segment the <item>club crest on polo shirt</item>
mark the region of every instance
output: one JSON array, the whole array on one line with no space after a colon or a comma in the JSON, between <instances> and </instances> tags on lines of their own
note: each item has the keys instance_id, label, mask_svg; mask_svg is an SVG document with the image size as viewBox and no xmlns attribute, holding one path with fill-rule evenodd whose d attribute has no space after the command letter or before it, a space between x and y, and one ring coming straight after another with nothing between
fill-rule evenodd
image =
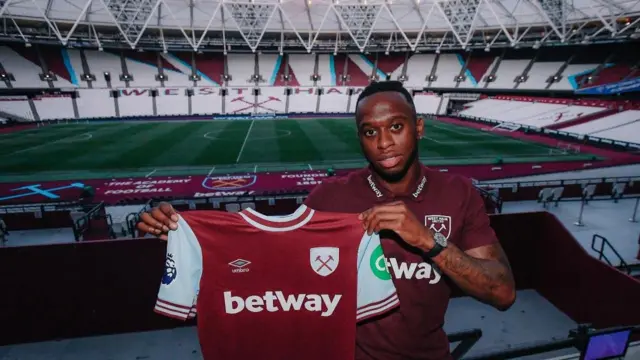
<instances>
[{"instance_id":1,"label":"club crest on polo shirt","mask_svg":"<svg viewBox=\"0 0 640 360\"><path fill-rule=\"evenodd\" d=\"M425 215L425 227L431 230L444 236L448 241L451 234L451 227L452 221L451 216L443 215Z\"/></svg>"}]
</instances>

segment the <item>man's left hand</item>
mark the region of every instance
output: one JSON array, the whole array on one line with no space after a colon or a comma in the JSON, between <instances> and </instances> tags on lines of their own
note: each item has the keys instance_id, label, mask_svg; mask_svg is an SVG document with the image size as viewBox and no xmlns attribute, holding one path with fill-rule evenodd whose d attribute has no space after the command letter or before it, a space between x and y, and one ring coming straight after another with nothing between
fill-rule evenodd
<instances>
[{"instance_id":1,"label":"man's left hand","mask_svg":"<svg viewBox=\"0 0 640 360\"><path fill-rule=\"evenodd\" d=\"M435 246L435 242L429 230L419 221L408 207L402 201L398 201L376 206L363 212L359 216L368 235L381 230L391 230L398 234L407 244L421 249L424 251L428 251Z\"/></svg>"}]
</instances>

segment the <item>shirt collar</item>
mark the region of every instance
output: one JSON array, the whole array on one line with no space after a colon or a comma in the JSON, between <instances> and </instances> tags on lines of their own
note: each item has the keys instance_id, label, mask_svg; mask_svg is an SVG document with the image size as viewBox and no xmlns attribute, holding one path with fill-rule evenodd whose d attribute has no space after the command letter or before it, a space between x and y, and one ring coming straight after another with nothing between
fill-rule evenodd
<instances>
[{"instance_id":1,"label":"shirt collar","mask_svg":"<svg viewBox=\"0 0 640 360\"><path fill-rule=\"evenodd\" d=\"M385 201L399 197L408 198L417 202L422 201L426 191L425 188L428 182L427 176L426 167L420 164L420 176L417 181L413 183L411 188L414 190L407 194L400 194L396 195L392 194L386 189L378 183L373 175L373 172L370 165L364 173L367 184L377 201Z\"/></svg>"}]
</instances>

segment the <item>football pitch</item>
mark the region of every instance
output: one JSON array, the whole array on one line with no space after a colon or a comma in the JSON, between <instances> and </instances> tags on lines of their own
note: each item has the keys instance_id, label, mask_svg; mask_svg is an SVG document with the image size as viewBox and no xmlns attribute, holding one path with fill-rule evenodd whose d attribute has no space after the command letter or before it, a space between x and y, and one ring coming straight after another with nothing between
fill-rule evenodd
<instances>
[{"instance_id":1,"label":"football pitch","mask_svg":"<svg viewBox=\"0 0 640 360\"><path fill-rule=\"evenodd\" d=\"M350 118L315 118L311 119L240 120L75 123L50 125L24 131L0 134L0 181L33 181L128 177L219 174L242 172L284 171L353 168L365 165L358 142L354 120ZM540 144L506 137L496 134L428 119L424 138L420 143L420 158L427 165L492 164L499 158L505 163L581 160L591 159L591 154L565 152Z\"/></svg>"}]
</instances>

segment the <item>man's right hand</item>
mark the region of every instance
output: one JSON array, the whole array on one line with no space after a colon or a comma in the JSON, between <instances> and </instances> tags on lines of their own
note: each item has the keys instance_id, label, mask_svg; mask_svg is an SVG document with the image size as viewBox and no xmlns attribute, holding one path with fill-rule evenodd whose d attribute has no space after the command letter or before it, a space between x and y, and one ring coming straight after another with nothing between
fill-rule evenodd
<instances>
[{"instance_id":1,"label":"man's right hand","mask_svg":"<svg viewBox=\"0 0 640 360\"><path fill-rule=\"evenodd\" d=\"M178 214L170 204L162 201L158 206L151 209L151 211L142 213L140 217L140 222L137 223L137 228L140 232L140 236L145 236L145 234L151 234L163 240L168 240L168 232L171 230L176 230L178 226L177 222L178 220Z\"/></svg>"}]
</instances>

